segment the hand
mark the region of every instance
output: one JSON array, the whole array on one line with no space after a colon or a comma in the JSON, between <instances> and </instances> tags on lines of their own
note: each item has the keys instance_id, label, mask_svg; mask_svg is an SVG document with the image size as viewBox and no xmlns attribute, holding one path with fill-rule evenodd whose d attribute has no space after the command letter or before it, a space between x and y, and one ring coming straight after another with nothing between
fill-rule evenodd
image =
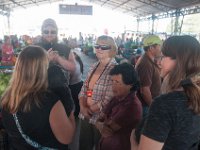
<instances>
[{"instance_id":1,"label":"hand","mask_svg":"<svg viewBox=\"0 0 200 150\"><path fill-rule=\"evenodd\" d=\"M47 51L48 53L48 55L49 61L53 61L57 62L57 60L59 56L57 51L53 51L53 49L51 48Z\"/></svg>"},{"instance_id":2,"label":"hand","mask_svg":"<svg viewBox=\"0 0 200 150\"><path fill-rule=\"evenodd\" d=\"M104 137L105 138L113 135L113 130L104 124L103 125L103 126L101 130L100 131L100 132L103 138Z\"/></svg>"},{"instance_id":3,"label":"hand","mask_svg":"<svg viewBox=\"0 0 200 150\"><path fill-rule=\"evenodd\" d=\"M103 124L105 123L98 121L95 123L95 127L100 131L102 128L103 130Z\"/></svg>"},{"instance_id":4,"label":"hand","mask_svg":"<svg viewBox=\"0 0 200 150\"><path fill-rule=\"evenodd\" d=\"M90 119L93 113L92 112L88 107L82 107L81 106L80 111L83 115L85 118Z\"/></svg>"},{"instance_id":5,"label":"hand","mask_svg":"<svg viewBox=\"0 0 200 150\"><path fill-rule=\"evenodd\" d=\"M100 111L99 103L96 103L90 106L90 110L94 113L96 113Z\"/></svg>"}]
</instances>

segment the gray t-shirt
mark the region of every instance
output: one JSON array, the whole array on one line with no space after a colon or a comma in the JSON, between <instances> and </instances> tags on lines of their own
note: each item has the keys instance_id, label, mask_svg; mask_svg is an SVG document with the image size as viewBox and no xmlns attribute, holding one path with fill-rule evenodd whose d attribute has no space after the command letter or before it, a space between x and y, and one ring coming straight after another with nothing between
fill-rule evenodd
<instances>
[{"instance_id":1,"label":"gray t-shirt","mask_svg":"<svg viewBox=\"0 0 200 150\"><path fill-rule=\"evenodd\" d=\"M157 141L162 142L164 143L163 150L198 150L198 146L200 135L200 115L197 115L192 112L188 107L187 103L188 99L183 91L176 91L166 94L162 95L154 99L154 100L150 108L148 116L143 129L142 134L148 137Z\"/></svg>"}]
</instances>

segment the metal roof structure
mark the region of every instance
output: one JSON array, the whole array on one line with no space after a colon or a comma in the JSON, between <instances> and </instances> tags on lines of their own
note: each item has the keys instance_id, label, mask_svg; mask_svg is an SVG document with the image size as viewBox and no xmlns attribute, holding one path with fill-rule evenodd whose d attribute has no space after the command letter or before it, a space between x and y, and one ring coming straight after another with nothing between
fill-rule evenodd
<instances>
[{"instance_id":1,"label":"metal roof structure","mask_svg":"<svg viewBox=\"0 0 200 150\"><path fill-rule=\"evenodd\" d=\"M156 14L164 12L167 12L179 9L191 7L200 5L200 0L91 0L89 1L104 7L105 7L109 8L113 10L119 11L126 14L136 17L147 16L151 14Z\"/></svg>"},{"instance_id":2,"label":"metal roof structure","mask_svg":"<svg viewBox=\"0 0 200 150\"><path fill-rule=\"evenodd\" d=\"M192 6L199 7L200 5L200 0L81 0L93 3L109 9L117 11L136 17L143 17L154 14L164 13L169 12L175 10L179 10L185 8L194 7ZM0 0L0 14L5 15L14 9L19 8L26 8L30 6L43 4L46 3L51 3L60 1L64 1L62 0Z\"/></svg>"}]
</instances>

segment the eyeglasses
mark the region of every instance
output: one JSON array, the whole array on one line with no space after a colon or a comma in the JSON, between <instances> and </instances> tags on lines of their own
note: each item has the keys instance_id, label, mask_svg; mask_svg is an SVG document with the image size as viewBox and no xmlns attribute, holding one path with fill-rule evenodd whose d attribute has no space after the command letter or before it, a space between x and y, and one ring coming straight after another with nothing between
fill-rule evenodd
<instances>
[{"instance_id":1,"label":"eyeglasses","mask_svg":"<svg viewBox=\"0 0 200 150\"><path fill-rule=\"evenodd\" d=\"M155 58L157 61L162 61L164 57L165 58L167 56L162 55Z\"/></svg>"},{"instance_id":2,"label":"eyeglasses","mask_svg":"<svg viewBox=\"0 0 200 150\"><path fill-rule=\"evenodd\" d=\"M110 50L111 48L111 46L105 45L99 45L98 44L94 45L94 48L97 49L106 50Z\"/></svg>"},{"instance_id":3,"label":"eyeglasses","mask_svg":"<svg viewBox=\"0 0 200 150\"><path fill-rule=\"evenodd\" d=\"M45 30L44 29L43 34L53 34L51 35L57 34L57 31L53 30Z\"/></svg>"}]
</instances>

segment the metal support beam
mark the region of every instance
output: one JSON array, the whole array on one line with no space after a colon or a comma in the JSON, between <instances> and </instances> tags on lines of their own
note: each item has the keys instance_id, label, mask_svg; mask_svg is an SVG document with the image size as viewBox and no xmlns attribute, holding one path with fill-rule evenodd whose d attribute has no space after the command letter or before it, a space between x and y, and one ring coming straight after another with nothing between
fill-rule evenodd
<instances>
[{"instance_id":1,"label":"metal support beam","mask_svg":"<svg viewBox=\"0 0 200 150\"><path fill-rule=\"evenodd\" d=\"M111 0L106 0L107 1L103 2L103 4L100 5L102 6L104 5L109 1Z\"/></svg>"},{"instance_id":2,"label":"metal support beam","mask_svg":"<svg viewBox=\"0 0 200 150\"><path fill-rule=\"evenodd\" d=\"M168 11L176 8L173 7L170 7L166 5L164 5L160 3L156 2L158 1L144 0L135 0L137 1L151 6L161 11Z\"/></svg>"},{"instance_id":3,"label":"metal support beam","mask_svg":"<svg viewBox=\"0 0 200 150\"><path fill-rule=\"evenodd\" d=\"M19 3L15 2L17 1L11 0L10 1L19 6L23 8L27 8L25 7Z\"/></svg>"},{"instance_id":4,"label":"metal support beam","mask_svg":"<svg viewBox=\"0 0 200 150\"><path fill-rule=\"evenodd\" d=\"M174 26L174 35L177 35L179 30L179 16L177 15L175 19Z\"/></svg>"},{"instance_id":5,"label":"metal support beam","mask_svg":"<svg viewBox=\"0 0 200 150\"><path fill-rule=\"evenodd\" d=\"M200 7L198 6L190 8L188 8L180 9L178 14L177 11L178 10L175 10L163 13L157 14L155 14L155 18L158 19L169 18L173 17L182 16L194 14L200 13ZM151 20L152 18L151 16L147 16L145 17L140 17L140 21L144 21Z\"/></svg>"},{"instance_id":6,"label":"metal support beam","mask_svg":"<svg viewBox=\"0 0 200 150\"><path fill-rule=\"evenodd\" d=\"M33 2L36 6L40 6L38 5L36 0L35 1L31 0L31 2Z\"/></svg>"},{"instance_id":7,"label":"metal support beam","mask_svg":"<svg viewBox=\"0 0 200 150\"><path fill-rule=\"evenodd\" d=\"M10 36L10 15L11 14L7 15L8 27L8 33Z\"/></svg>"},{"instance_id":8,"label":"metal support beam","mask_svg":"<svg viewBox=\"0 0 200 150\"><path fill-rule=\"evenodd\" d=\"M0 10L3 11L10 12L12 10L4 5L0 5Z\"/></svg>"},{"instance_id":9,"label":"metal support beam","mask_svg":"<svg viewBox=\"0 0 200 150\"><path fill-rule=\"evenodd\" d=\"M124 2L113 8L113 10L119 7L124 5L130 1L132 0L128 0Z\"/></svg>"},{"instance_id":10,"label":"metal support beam","mask_svg":"<svg viewBox=\"0 0 200 150\"><path fill-rule=\"evenodd\" d=\"M3 5L0 5L0 15L6 16L10 16L11 9Z\"/></svg>"},{"instance_id":11,"label":"metal support beam","mask_svg":"<svg viewBox=\"0 0 200 150\"><path fill-rule=\"evenodd\" d=\"M154 34L154 23L156 18L155 15L152 14L152 34Z\"/></svg>"},{"instance_id":12,"label":"metal support beam","mask_svg":"<svg viewBox=\"0 0 200 150\"><path fill-rule=\"evenodd\" d=\"M136 7L132 8L134 7L126 8L127 9L123 8L126 10L122 12L125 13L129 13L129 12L133 13L137 15L137 17L143 16L143 14L149 14L149 13L139 9L143 6L139 6L141 7Z\"/></svg>"},{"instance_id":13,"label":"metal support beam","mask_svg":"<svg viewBox=\"0 0 200 150\"><path fill-rule=\"evenodd\" d=\"M139 32L139 25L140 21L138 17L137 22L137 32Z\"/></svg>"}]
</instances>

